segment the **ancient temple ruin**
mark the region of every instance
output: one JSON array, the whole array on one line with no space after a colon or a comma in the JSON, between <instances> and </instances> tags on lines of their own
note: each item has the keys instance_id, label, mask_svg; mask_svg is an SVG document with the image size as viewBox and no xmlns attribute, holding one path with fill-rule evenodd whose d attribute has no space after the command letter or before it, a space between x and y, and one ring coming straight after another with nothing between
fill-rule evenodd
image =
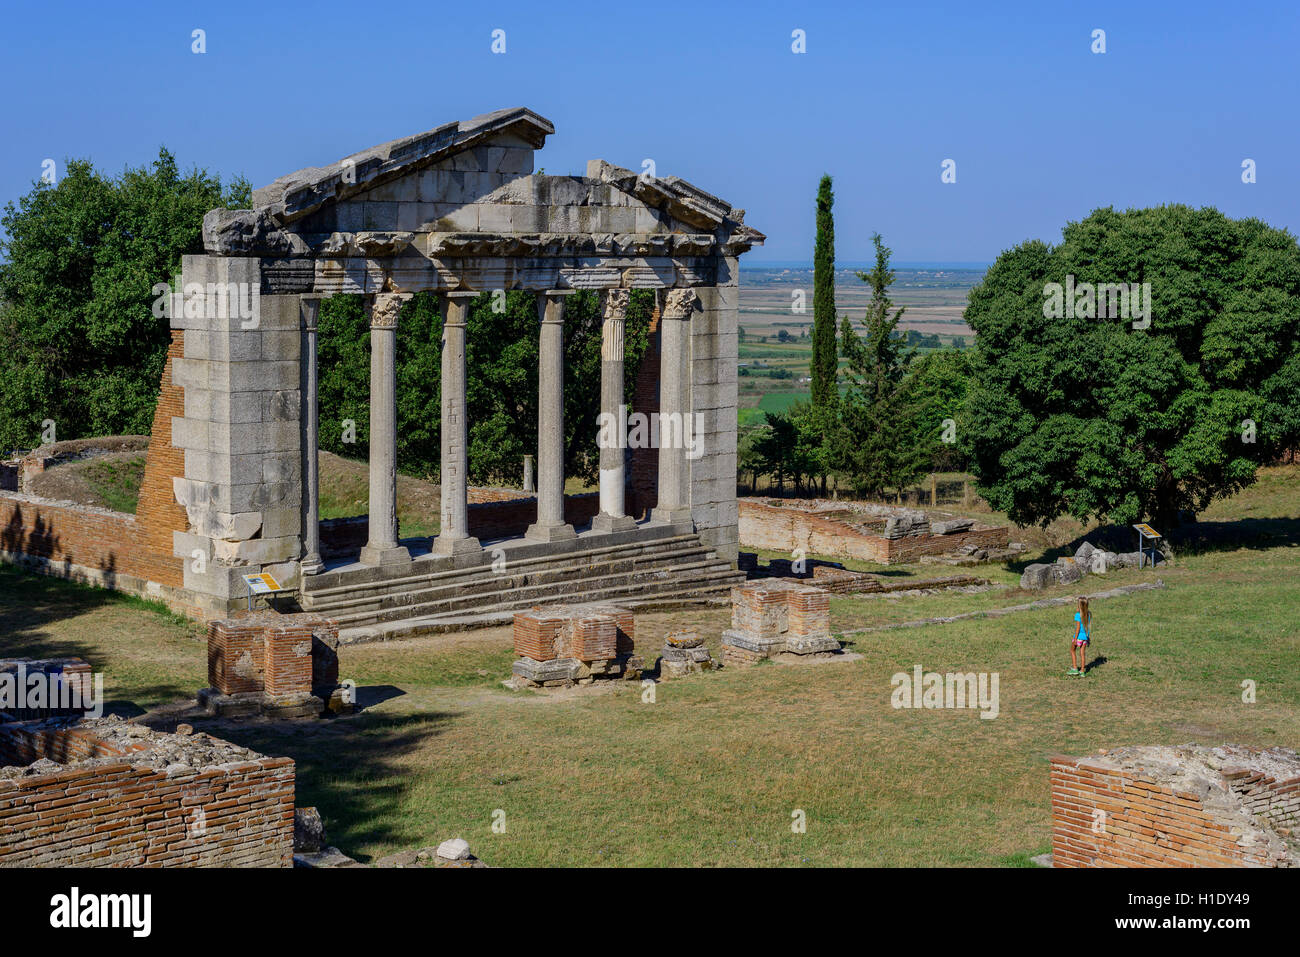
<instances>
[{"instance_id":1,"label":"ancient temple ruin","mask_svg":"<svg viewBox=\"0 0 1300 957\"><path fill-rule=\"evenodd\" d=\"M592 159L583 177L534 174L534 155L554 129L548 120L522 107L455 122L282 177L254 194L254 210L212 210L204 221L205 255L186 257L170 321L183 335L183 352L172 357L172 382L184 393L184 414L171 419L171 444L184 452L184 472L172 482L189 527L174 534L174 555L185 560L184 586L213 617L245 601L244 575L268 569L284 584L300 585L302 606L338 618L345 632L435 625L450 615L569 595L595 600L635 598L657 581L722 594L737 579L736 420L739 256L765 238L743 222L744 212L676 177L657 178ZM539 443L535 515L523 534L485 544L471 532L467 497L466 320L473 297L505 288L536 292L539 316ZM578 290L599 290L603 304L601 410L617 416L624 392L623 322L632 289L656 290L658 385L654 411L663 423L657 456L649 462L620 447L600 451L599 512L576 524L566 512L563 461L563 323L566 297ZM337 294L364 295L371 314L369 497L367 539L353 560L323 565L318 519L316 322L321 299ZM443 307L441 529L432 543L399 542L396 509L395 358L398 314L404 300L420 292L436 293ZM655 501L644 515L629 510L629 475L652 468ZM700 427L698 458L671 436L691 413Z\"/></svg>"}]
</instances>

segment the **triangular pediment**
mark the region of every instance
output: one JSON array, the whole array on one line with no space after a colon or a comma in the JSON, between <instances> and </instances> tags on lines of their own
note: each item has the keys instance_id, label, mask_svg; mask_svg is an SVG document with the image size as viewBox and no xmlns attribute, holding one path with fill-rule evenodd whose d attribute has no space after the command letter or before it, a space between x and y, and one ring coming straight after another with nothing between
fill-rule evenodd
<instances>
[{"instance_id":1,"label":"triangular pediment","mask_svg":"<svg viewBox=\"0 0 1300 957\"><path fill-rule=\"evenodd\" d=\"M559 176L534 173L534 153L554 130L549 120L524 108L493 112L357 152L331 165L298 170L255 192L253 211L214 210L205 217L204 240L209 252L226 255L255 253L274 257L383 258L418 253L429 256L698 255L741 252L765 240L762 234L743 223L744 211L677 177L649 177L598 159L589 162L585 176Z\"/></svg>"}]
</instances>

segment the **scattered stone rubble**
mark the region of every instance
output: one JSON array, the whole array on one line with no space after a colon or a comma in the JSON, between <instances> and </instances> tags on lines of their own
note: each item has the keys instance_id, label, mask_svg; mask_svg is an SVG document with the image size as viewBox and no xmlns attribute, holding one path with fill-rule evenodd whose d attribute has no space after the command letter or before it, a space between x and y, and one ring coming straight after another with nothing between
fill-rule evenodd
<instances>
[{"instance_id":1,"label":"scattered stone rubble","mask_svg":"<svg viewBox=\"0 0 1300 957\"><path fill-rule=\"evenodd\" d=\"M5 727L29 737L59 739L71 732L93 743L93 756L56 762L44 757L26 765L0 767L0 778L18 778L62 769L71 765L82 769L126 762L133 766L168 771L214 767L243 763L261 758L260 754L230 742L201 733L192 734L164 733L124 719L115 714L100 718L73 718L61 717L10 724Z\"/></svg>"},{"instance_id":2,"label":"scattered stone rubble","mask_svg":"<svg viewBox=\"0 0 1300 957\"><path fill-rule=\"evenodd\" d=\"M714 670L719 666L712 657L708 648L704 646L704 638L695 632L683 630L671 632L665 637L665 644L659 660L659 678L681 677L691 674Z\"/></svg>"},{"instance_id":3,"label":"scattered stone rubble","mask_svg":"<svg viewBox=\"0 0 1300 957\"><path fill-rule=\"evenodd\" d=\"M513 678L507 683L516 688L588 686L599 678L638 679L643 668L643 660L634 653L635 622L632 612L615 606L598 604L574 604L537 607L514 614L514 645L517 658L512 667Z\"/></svg>"},{"instance_id":4,"label":"scattered stone rubble","mask_svg":"<svg viewBox=\"0 0 1300 957\"><path fill-rule=\"evenodd\" d=\"M487 868L486 864L471 853L468 843L464 839L456 838L444 842L436 847L425 847L415 850L400 851L377 859L369 866L377 868L405 869L410 868ZM328 846L313 851L296 849L293 860L295 868L358 868L367 866L344 854L336 847Z\"/></svg>"},{"instance_id":5,"label":"scattered stone rubble","mask_svg":"<svg viewBox=\"0 0 1300 957\"><path fill-rule=\"evenodd\" d=\"M1072 584L1080 581L1088 574L1104 574L1115 568L1134 568L1142 566L1143 558L1140 552L1119 553L1099 549L1084 541L1072 556L1062 556L1053 564L1036 563L1027 566L1022 574L1020 587L1030 590L1039 590L1058 584Z\"/></svg>"}]
</instances>

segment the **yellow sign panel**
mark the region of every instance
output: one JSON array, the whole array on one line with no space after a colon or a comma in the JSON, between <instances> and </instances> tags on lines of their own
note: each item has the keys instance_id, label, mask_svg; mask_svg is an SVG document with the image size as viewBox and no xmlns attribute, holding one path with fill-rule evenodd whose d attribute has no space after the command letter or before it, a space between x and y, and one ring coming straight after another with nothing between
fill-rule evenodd
<instances>
[{"instance_id":1,"label":"yellow sign panel","mask_svg":"<svg viewBox=\"0 0 1300 957\"><path fill-rule=\"evenodd\" d=\"M259 594L281 590L281 586L271 574L267 573L243 576L251 592Z\"/></svg>"},{"instance_id":2,"label":"yellow sign panel","mask_svg":"<svg viewBox=\"0 0 1300 957\"><path fill-rule=\"evenodd\" d=\"M1143 523L1132 526L1141 533L1145 537L1158 538L1163 537L1147 524Z\"/></svg>"}]
</instances>

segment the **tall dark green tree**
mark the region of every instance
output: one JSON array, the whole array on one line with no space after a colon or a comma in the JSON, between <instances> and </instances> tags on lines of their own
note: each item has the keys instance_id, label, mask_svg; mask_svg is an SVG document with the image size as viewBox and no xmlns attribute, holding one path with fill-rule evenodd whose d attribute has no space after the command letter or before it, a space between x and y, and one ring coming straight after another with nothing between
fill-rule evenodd
<instances>
[{"instance_id":1,"label":"tall dark green tree","mask_svg":"<svg viewBox=\"0 0 1300 957\"><path fill-rule=\"evenodd\" d=\"M847 362L846 370L849 388L840 403L841 409L835 441L837 470L843 473L857 494L876 497L889 487L899 489L924 472L931 450L919 433L922 415L912 395L907 370L912 353L895 331L904 309L895 307L887 291L896 276L890 266L891 250L885 246L879 233L872 236L876 257L872 270L858 273L858 277L871 285L872 293L865 317L865 335L860 337L847 316L841 324L841 347Z\"/></svg>"},{"instance_id":2,"label":"tall dark green tree","mask_svg":"<svg viewBox=\"0 0 1300 957\"><path fill-rule=\"evenodd\" d=\"M825 174L820 181L816 203L816 232L814 260L813 327L812 335L811 380L811 402L815 407L822 408L832 405L838 395L836 379L838 363L836 344L837 329L834 286L834 238L832 178Z\"/></svg>"},{"instance_id":3,"label":"tall dark green tree","mask_svg":"<svg viewBox=\"0 0 1300 957\"><path fill-rule=\"evenodd\" d=\"M59 439L149 432L170 336L169 320L156 308L155 285L172 281L179 271L182 254L202 252L201 221L209 208L248 206L250 199L249 183L239 178L224 188L219 178L197 168L182 174L173 155L161 148L156 160L147 167L126 170L117 178L97 172L89 161L70 160L56 186L38 181L30 192L6 206L0 222L5 232L0 269L0 384L0 449L26 448L40 442L43 419L54 420Z\"/></svg>"}]
</instances>

